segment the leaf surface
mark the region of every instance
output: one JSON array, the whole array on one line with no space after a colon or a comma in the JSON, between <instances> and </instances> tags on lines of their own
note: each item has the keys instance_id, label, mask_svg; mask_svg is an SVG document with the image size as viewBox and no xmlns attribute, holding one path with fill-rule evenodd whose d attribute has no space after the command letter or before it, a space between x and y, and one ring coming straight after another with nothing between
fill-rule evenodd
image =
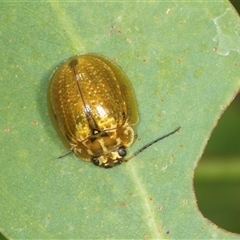
<instances>
[{"instance_id":1,"label":"leaf surface","mask_svg":"<svg viewBox=\"0 0 240 240\"><path fill-rule=\"evenodd\" d=\"M240 82L239 29L240 23L237 14L227 1L209 2L156 2L49 2L30 3L24 2L0 3L0 24L0 124L1 136L0 167L1 171L0 184L0 227L3 234L10 238L48 239L79 238L125 239L136 238L164 238L187 239L220 238L231 239L240 237L221 230L204 218L198 210L193 189L193 178L194 170L213 129L224 110L228 106L239 90ZM130 155L143 145L154 139L171 131L180 126L179 132L149 148L126 164L106 170L79 160L73 155L57 160L66 151L56 134L47 113L46 93L50 77L55 68L68 57L84 53L98 53L115 60L131 80L137 99L140 116L140 121L136 129L138 137L134 144L129 150Z\"/></svg>"}]
</instances>

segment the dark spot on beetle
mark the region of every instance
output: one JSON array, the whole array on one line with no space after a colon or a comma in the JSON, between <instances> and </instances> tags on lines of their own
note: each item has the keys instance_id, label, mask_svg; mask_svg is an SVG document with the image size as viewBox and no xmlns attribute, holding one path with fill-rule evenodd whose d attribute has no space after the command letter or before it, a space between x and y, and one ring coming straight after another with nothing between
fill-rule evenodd
<instances>
[{"instance_id":1,"label":"dark spot on beetle","mask_svg":"<svg viewBox=\"0 0 240 240\"><path fill-rule=\"evenodd\" d=\"M167 231L166 234L170 234L170 231Z\"/></svg>"},{"instance_id":2,"label":"dark spot on beetle","mask_svg":"<svg viewBox=\"0 0 240 240\"><path fill-rule=\"evenodd\" d=\"M73 68L74 67L78 64L78 60L76 59L74 59L69 62L69 66Z\"/></svg>"},{"instance_id":3,"label":"dark spot on beetle","mask_svg":"<svg viewBox=\"0 0 240 240\"><path fill-rule=\"evenodd\" d=\"M122 115L124 122L126 118L126 116L125 112L122 112Z\"/></svg>"},{"instance_id":4,"label":"dark spot on beetle","mask_svg":"<svg viewBox=\"0 0 240 240\"><path fill-rule=\"evenodd\" d=\"M234 66L238 66L237 62L234 62Z\"/></svg>"},{"instance_id":5,"label":"dark spot on beetle","mask_svg":"<svg viewBox=\"0 0 240 240\"><path fill-rule=\"evenodd\" d=\"M93 135L96 135L100 133L101 132L97 129L93 129L92 132Z\"/></svg>"},{"instance_id":6,"label":"dark spot on beetle","mask_svg":"<svg viewBox=\"0 0 240 240\"><path fill-rule=\"evenodd\" d=\"M122 34L122 31L120 30L117 31L119 32L117 33Z\"/></svg>"},{"instance_id":7,"label":"dark spot on beetle","mask_svg":"<svg viewBox=\"0 0 240 240\"><path fill-rule=\"evenodd\" d=\"M97 129L94 129L91 136L89 136L89 140L92 142L93 142L100 137L109 136L109 134L107 132L98 130ZM98 131L98 134L97 132Z\"/></svg>"}]
</instances>

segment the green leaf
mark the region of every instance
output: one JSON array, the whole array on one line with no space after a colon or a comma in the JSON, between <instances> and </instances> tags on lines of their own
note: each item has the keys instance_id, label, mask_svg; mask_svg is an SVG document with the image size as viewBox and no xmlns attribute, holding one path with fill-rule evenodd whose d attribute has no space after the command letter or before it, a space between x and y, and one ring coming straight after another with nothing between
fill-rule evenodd
<instances>
[{"instance_id":1,"label":"green leaf","mask_svg":"<svg viewBox=\"0 0 240 240\"><path fill-rule=\"evenodd\" d=\"M1 63L0 86L0 120L1 138L0 167L1 171L0 184L0 231L7 237L13 239L108 238L118 239L122 238L173 238L177 239L208 238L240 238L218 228L205 219L198 210L192 184L194 170L213 129L224 110L230 103L240 88L240 52L239 19L235 11L227 1L141 2L48 2L24 2L0 3L0 59ZM56 66L69 57L79 54L92 52L104 55L116 61L132 82L139 107L140 121L136 129L138 137L134 144L129 150L129 155L146 143L181 126L179 132L147 149L129 162L108 170L97 168L92 164L81 161L72 154L57 161L57 157L66 152L52 126L47 113L46 94L50 77Z\"/></svg>"}]
</instances>

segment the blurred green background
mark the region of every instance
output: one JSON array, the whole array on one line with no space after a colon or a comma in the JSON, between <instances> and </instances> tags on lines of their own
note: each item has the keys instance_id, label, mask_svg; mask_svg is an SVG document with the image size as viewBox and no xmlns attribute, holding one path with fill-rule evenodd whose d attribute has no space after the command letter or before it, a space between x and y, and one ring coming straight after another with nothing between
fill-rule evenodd
<instances>
[{"instance_id":1,"label":"blurred green background","mask_svg":"<svg viewBox=\"0 0 240 240\"><path fill-rule=\"evenodd\" d=\"M203 215L217 225L222 228L231 232L240 233L240 143L240 95L238 95L222 116L212 134L202 158L199 163L195 172L194 185L198 206Z\"/></svg>"},{"instance_id":2,"label":"blurred green background","mask_svg":"<svg viewBox=\"0 0 240 240\"><path fill-rule=\"evenodd\" d=\"M195 172L194 185L198 206L203 215L217 225L222 228L231 232L240 233L240 143L240 93L223 114L212 134L202 158L199 163ZM231 2L240 14L240 1L232 0ZM0 233L0 240L4 240L5 239Z\"/></svg>"},{"instance_id":3,"label":"blurred green background","mask_svg":"<svg viewBox=\"0 0 240 240\"><path fill-rule=\"evenodd\" d=\"M238 94L235 99L223 114L214 130L202 157L195 172L194 185L198 206L203 215L217 225L222 228L231 232L240 233L240 94ZM240 14L240 1L232 0L231 3Z\"/></svg>"}]
</instances>

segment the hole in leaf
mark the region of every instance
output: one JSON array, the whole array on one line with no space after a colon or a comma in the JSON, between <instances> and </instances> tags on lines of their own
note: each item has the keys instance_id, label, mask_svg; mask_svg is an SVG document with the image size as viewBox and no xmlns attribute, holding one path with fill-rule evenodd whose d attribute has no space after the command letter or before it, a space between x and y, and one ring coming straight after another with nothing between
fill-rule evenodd
<instances>
[{"instance_id":1,"label":"hole in leaf","mask_svg":"<svg viewBox=\"0 0 240 240\"><path fill-rule=\"evenodd\" d=\"M198 206L203 215L217 225L222 228L231 232L240 233L240 93L225 112L222 116L209 141L204 154L195 171L194 184Z\"/></svg>"}]
</instances>

